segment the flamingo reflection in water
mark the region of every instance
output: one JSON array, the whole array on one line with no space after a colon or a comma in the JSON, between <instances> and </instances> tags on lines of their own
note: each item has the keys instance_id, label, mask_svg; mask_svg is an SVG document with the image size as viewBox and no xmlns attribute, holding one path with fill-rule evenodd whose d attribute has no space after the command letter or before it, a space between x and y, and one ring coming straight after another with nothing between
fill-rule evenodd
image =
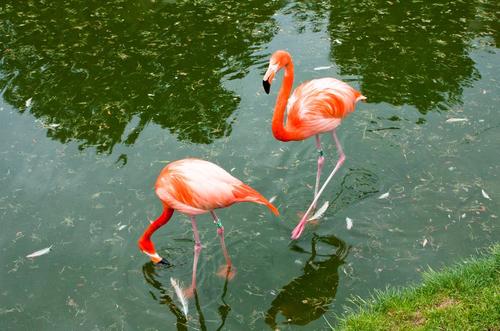
<instances>
[{"instance_id":1,"label":"flamingo reflection in water","mask_svg":"<svg viewBox=\"0 0 500 331\"><path fill-rule=\"evenodd\" d=\"M280 311L284 318L284 324L305 325L322 316L328 309L336 294L339 281L338 268L343 264L348 253L349 249L345 242L334 236L319 236L314 233L311 243L311 253L308 252L296 244L292 246L292 250L302 253L311 254L310 258L304 263L304 273L290 282L281 289L266 313L265 321L273 330L277 328L277 316ZM318 252L326 249L325 245L317 248L318 243L325 244L328 247L332 246L337 249L332 253L322 254Z\"/></svg>"},{"instance_id":2,"label":"flamingo reflection in water","mask_svg":"<svg viewBox=\"0 0 500 331\"><path fill-rule=\"evenodd\" d=\"M164 278L156 272L166 270L151 262L143 264L142 272L146 282L159 291L159 295L154 294L153 291L150 291L151 296L162 305L166 305L176 318L176 326L178 331L188 331L188 320L186 316L182 311L182 307L178 307L173 299L169 294L170 282L164 286L159 279ZM228 288L228 277L225 281L220 299L222 303L217 310L220 317L220 324L215 330L222 330L231 309L225 300ZM197 311L199 326L199 330L207 330L205 319L201 306L198 294L195 290L194 294L195 306Z\"/></svg>"}]
</instances>

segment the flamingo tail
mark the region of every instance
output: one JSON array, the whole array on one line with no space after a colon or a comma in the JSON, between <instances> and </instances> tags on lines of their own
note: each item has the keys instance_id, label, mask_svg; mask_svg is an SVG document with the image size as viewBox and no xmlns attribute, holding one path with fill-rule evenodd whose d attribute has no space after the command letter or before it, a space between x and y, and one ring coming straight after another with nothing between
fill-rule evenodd
<instances>
[{"instance_id":1,"label":"flamingo tail","mask_svg":"<svg viewBox=\"0 0 500 331\"><path fill-rule=\"evenodd\" d=\"M269 208L274 215L279 216L279 212L277 208L258 192L246 184L242 184L236 189L235 194L237 201L246 202L252 202L264 205Z\"/></svg>"},{"instance_id":2,"label":"flamingo tail","mask_svg":"<svg viewBox=\"0 0 500 331\"><path fill-rule=\"evenodd\" d=\"M264 198L265 201L262 201L261 203L268 207L270 210L274 215L279 216L279 212L277 208L271 203Z\"/></svg>"}]
</instances>

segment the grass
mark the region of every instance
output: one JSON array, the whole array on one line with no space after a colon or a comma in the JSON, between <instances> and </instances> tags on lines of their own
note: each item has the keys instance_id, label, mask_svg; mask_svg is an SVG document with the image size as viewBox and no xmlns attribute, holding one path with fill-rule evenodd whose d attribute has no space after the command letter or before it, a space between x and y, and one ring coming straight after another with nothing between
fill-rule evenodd
<instances>
[{"instance_id":1,"label":"grass","mask_svg":"<svg viewBox=\"0 0 500 331\"><path fill-rule=\"evenodd\" d=\"M367 301L358 298L354 300L358 307L357 311L352 310L339 322L338 330L500 330L500 244L496 244L480 257L468 259L457 265L439 272L431 271L424 273L422 285L399 290L388 290L375 293L371 299Z\"/></svg>"}]
</instances>

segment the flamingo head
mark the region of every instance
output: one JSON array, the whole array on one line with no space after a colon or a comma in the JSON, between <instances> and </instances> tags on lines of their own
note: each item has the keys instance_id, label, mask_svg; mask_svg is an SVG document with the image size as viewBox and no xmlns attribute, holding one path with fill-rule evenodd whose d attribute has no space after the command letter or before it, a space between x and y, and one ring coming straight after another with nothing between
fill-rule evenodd
<instances>
[{"instance_id":1,"label":"flamingo head","mask_svg":"<svg viewBox=\"0 0 500 331\"><path fill-rule=\"evenodd\" d=\"M288 65L291 61L291 55L287 52L282 50L278 50L272 55L270 59L268 68L263 78L263 86L266 93L269 94L271 84L275 76L280 69Z\"/></svg>"},{"instance_id":2,"label":"flamingo head","mask_svg":"<svg viewBox=\"0 0 500 331\"><path fill-rule=\"evenodd\" d=\"M150 240L145 240L142 238L138 241L139 248L144 254L148 255L151 260L154 264L161 264L170 265L170 264L167 260L163 258L157 253L153 244Z\"/></svg>"}]
</instances>

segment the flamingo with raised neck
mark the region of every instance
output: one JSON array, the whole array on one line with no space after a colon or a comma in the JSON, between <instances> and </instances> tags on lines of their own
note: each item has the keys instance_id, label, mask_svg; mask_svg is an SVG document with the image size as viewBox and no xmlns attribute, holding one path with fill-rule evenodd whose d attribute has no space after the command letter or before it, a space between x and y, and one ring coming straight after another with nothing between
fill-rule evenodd
<instances>
[{"instance_id":1,"label":"flamingo with raised neck","mask_svg":"<svg viewBox=\"0 0 500 331\"><path fill-rule=\"evenodd\" d=\"M349 85L334 78L324 78L311 80L303 83L296 88L290 97L294 78L294 68L291 56L288 52L279 49L271 56L268 68L263 78L263 85L265 92L269 94L272 82L279 70L284 69L284 78L278 94L272 121L272 131L275 138L283 142L304 140L315 135L316 145L318 152L317 171L315 188L313 200L311 204L292 233L291 238L295 240L299 238L303 231L309 215L315 208L318 200L327 185L344 162L345 155L336 133L336 129L347 115L355 110L356 102L367 99L361 93ZM319 134L331 132L339 157L335 167L325 181L321 188L318 187L324 162L323 152Z\"/></svg>"}]
</instances>

